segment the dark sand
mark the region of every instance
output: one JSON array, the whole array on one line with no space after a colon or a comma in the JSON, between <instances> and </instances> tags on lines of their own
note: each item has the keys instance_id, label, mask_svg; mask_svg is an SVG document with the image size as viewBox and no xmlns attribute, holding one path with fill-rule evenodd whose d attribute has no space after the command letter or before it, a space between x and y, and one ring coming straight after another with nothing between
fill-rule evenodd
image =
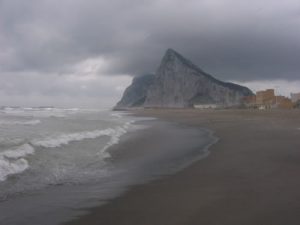
<instances>
[{"instance_id":1,"label":"dark sand","mask_svg":"<svg viewBox=\"0 0 300 225\"><path fill-rule=\"evenodd\" d=\"M89 214L67 224L76 225L204 225L300 225L300 111L245 111L241 110L231 111L162 110L146 110L137 112L141 115L153 116L172 121L176 121L183 124L204 127L214 130L220 141L210 148L211 154L206 158L195 163L177 174L165 177L147 184L132 187L128 192L105 205L90 210ZM142 148L144 144L137 141L136 148Z\"/></svg>"}]
</instances>

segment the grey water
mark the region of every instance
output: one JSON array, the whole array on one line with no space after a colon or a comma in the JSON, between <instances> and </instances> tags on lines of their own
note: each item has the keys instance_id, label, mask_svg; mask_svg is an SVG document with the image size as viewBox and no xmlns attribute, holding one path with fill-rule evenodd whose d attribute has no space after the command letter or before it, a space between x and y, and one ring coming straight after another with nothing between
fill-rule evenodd
<instances>
[{"instance_id":1,"label":"grey water","mask_svg":"<svg viewBox=\"0 0 300 225\"><path fill-rule=\"evenodd\" d=\"M62 223L86 213L87 208L103 204L108 200L121 194L128 186L145 182L159 176L175 172L192 162L208 154L208 146L215 142L216 138L208 130L184 127L180 127L150 118L137 117L121 112L113 112L109 110L87 109L30 108L15 108L5 107L0 110L0 224L11 225L25 224L38 225L53 225ZM131 137L137 137L141 131L153 133L155 127L164 126L163 132L160 136L163 141L150 149L134 149L133 151L119 150L118 146ZM168 139L174 139L170 145ZM127 157L117 157L122 155Z\"/></svg>"}]
</instances>

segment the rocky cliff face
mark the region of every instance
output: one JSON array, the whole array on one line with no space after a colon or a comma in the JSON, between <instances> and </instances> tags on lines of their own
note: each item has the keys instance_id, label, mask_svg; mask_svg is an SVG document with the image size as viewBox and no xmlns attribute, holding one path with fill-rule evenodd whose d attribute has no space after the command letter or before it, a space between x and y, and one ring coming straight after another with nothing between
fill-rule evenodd
<instances>
[{"instance_id":1,"label":"rocky cliff face","mask_svg":"<svg viewBox=\"0 0 300 225\"><path fill-rule=\"evenodd\" d=\"M146 99L148 89L149 89L150 85L152 85L155 77L153 74L149 74L140 76L134 78L131 85L124 91L122 99L119 101L115 107L115 109L124 109L132 107L138 107L143 105Z\"/></svg>"},{"instance_id":2,"label":"rocky cliff face","mask_svg":"<svg viewBox=\"0 0 300 225\"><path fill-rule=\"evenodd\" d=\"M175 108L181 108L190 107L195 104L215 104L225 106L230 106L239 104L242 97L245 96L254 95L248 88L231 83L227 83L216 79L203 71L188 60L170 48L166 53L155 75L152 75L150 81L144 82L142 79L141 82L136 82L134 78L132 85L125 91L122 100L118 103L117 107L136 105L137 101L139 106L150 107Z\"/></svg>"}]
</instances>

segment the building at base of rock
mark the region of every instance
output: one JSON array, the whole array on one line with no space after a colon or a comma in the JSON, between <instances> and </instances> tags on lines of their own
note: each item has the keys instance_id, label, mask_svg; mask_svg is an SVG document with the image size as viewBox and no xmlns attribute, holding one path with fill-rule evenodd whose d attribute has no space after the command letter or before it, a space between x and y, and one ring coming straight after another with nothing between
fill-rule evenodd
<instances>
[{"instance_id":1,"label":"building at base of rock","mask_svg":"<svg viewBox=\"0 0 300 225\"><path fill-rule=\"evenodd\" d=\"M256 108L261 110L274 109L291 109L295 107L295 102L294 102L290 99L284 96L276 96L275 93L274 89L266 89L268 90L257 91L255 96L247 96L243 98L243 103L246 108ZM299 98L300 100L300 93L299 96L297 94L293 94L291 95L295 101Z\"/></svg>"}]
</instances>

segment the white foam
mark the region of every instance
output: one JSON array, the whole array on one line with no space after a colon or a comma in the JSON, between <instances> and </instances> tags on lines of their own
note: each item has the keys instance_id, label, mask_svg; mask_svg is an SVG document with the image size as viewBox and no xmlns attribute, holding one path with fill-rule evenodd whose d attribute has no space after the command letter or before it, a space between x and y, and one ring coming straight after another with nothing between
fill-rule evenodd
<instances>
[{"instance_id":1,"label":"white foam","mask_svg":"<svg viewBox=\"0 0 300 225\"><path fill-rule=\"evenodd\" d=\"M103 136L107 136L111 137L111 139L106 145L103 150L104 151L105 150L110 146L114 144L118 143L120 137L127 132L127 128L128 129L131 122L127 122L124 126L120 126L113 129L114 128L109 128L101 130L86 131L73 133L66 134L62 134L58 136L50 137L40 140L32 140L30 143L35 146L47 148L55 148L60 147L74 141L81 141L87 139L94 139Z\"/></svg>"},{"instance_id":2,"label":"white foam","mask_svg":"<svg viewBox=\"0 0 300 225\"><path fill-rule=\"evenodd\" d=\"M119 141L121 136L125 134L126 134L127 131L125 126L127 125L125 123L124 127L119 127L116 129L114 131L111 135L111 138L109 142L103 147L99 153L100 154L102 154L104 158L106 158L110 157L109 153L106 152L107 149L113 145L117 144Z\"/></svg>"},{"instance_id":3,"label":"white foam","mask_svg":"<svg viewBox=\"0 0 300 225\"><path fill-rule=\"evenodd\" d=\"M21 124L25 125L35 125L41 123L41 121L39 120L28 120L30 121L26 121Z\"/></svg>"},{"instance_id":4,"label":"white foam","mask_svg":"<svg viewBox=\"0 0 300 225\"><path fill-rule=\"evenodd\" d=\"M11 162L8 160L0 157L0 181L2 181L6 180L7 176L24 172L29 166L27 161L26 160L22 158Z\"/></svg>"},{"instance_id":5,"label":"white foam","mask_svg":"<svg viewBox=\"0 0 300 225\"><path fill-rule=\"evenodd\" d=\"M13 137L14 138L8 137L0 137L0 145L3 146L17 146L22 144L23 142L24 144L24 140L23 138Z\"/></svg>"},{"instance_id":6,"label":"white foam","mask_svg":"<svg viewBox=\"0 0 300 225\"><path fill-rule=\"evenodd\" d=\"M24 144L19 147L15 149L11 149L0 152L0 157L3 157L11 159L15 159L27 156L27 155L32 154L34 153L34 149L31 145L27 144Z\"/></svg>"},{"instance_id":7,"label":"white foam","mask_svg":"<svg viewBox=\"0 0 300 225\"><path fill-rule=\"evenodd\" d=\"M64 109L52 108L5 108L3 111L3 113L10 115L17 116L22 116L20 117L26 116L30 116L40 118L56 117L61 118L65 117L68 112L71 112Z\"/></svg>"},{"instance_id":8,"label":"white foam","mask_svg":"<svg viewBox=\"0 0 300 225\"><path fill-rule=\"evenodd\" d=\"M35 125L41 123L41 121L39 120L31 120L23 121L13 120L15 121L9 120L1 120L0 123L0 125Z\"/></svg>"},{"instance_id":9,"label":"white foam","mask_svg":"<svg viewBox=\"0 0 300 225\"><path fill-rule=\"evenodd\" d=\"M8 149L0 153L0 181L5 181L9 175L18 174L23 172L29 168L29 164L26 158L28 155L32 155L35 151L34 147L51 148L57 148L62 146L67 145L71 142L76 141L81 141L87 139L94 139L103 136L107 136L111 138L98 153L98 156L104 159L110 157L110 155L107 151L108 148L113 145L118 143L122 135L126 134L131 124L135 121L130 121L121 126L100 130L86 131L73 133L63 134L42 139L33 140L28 144L24 144L16 148Z\"/></svg>"},{"instance_id":10,"label":"white foam","mask_svg":"<svg viewBox=\"0 0 300 225\"><path fill-rule=\"evenodd\" d=\"M121 113L113 113L110 115L119 119L119 118L123 118L122 117Z\"/></svg>"},{"instance_id":11,"label":"white foam","mask_svg":"<svg viewBox=\"0 0 300 225\"><path fill-rule=\"evenodd\" d=\"M92 139L97 138L101 136L106 136L104 135L110 136L114 131L113 129L109 128L108 129L102 130L87 131L74 133L64 134L58 135L60 136L51 137L40 140L35 140L31 141L31 145L47 148L54 148L69 144L70 142L75 141L80 141L86 139Z\"/></svg>"},{"instance_id":12,"label":"white foam","mask_svg":"<svg viewBox=\"0 0 300 225\"><path fill-rule=\"evenodd\" d=\"M25 144L18 147L18 148L6 150L7 151L0 152L0 181L2 181L6 180L7 176L24 172L29 166L28 162L24 157L28 155L30 155L34 153L34 148L28 144Z\"/></svg>"}]
</instances>

